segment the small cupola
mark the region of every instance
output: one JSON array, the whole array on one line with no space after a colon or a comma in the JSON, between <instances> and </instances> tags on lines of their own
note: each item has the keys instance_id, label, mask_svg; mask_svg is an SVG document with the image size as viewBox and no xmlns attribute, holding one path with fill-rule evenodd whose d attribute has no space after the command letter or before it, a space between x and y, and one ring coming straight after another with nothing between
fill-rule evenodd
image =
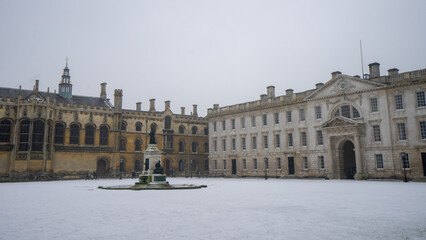
<instances>
[{"instance_id":1,"label":"small cupola","mask_svg":"<svg viewBox=\"0 0 426 240\"><path fill-rule=\"evenodd\" d=\"M68 65L68 58L66 58L66 66L64 69L63 73L62 78L59 84L59 95L64 98L71 98L72 96L72 84L70 80L70 77Z\"/></svg>"}]
</instances>

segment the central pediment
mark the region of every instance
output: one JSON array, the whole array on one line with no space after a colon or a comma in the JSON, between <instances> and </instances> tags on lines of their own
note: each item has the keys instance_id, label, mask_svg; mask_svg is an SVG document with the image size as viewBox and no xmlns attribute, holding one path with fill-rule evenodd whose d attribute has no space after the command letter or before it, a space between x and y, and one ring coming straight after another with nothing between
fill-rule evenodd
<instances>
[{"instance_id":1,"label":"central pediment","mask_svg":"<svg viewBox=\"0 0 426 240\"><path fill-rule=\"evenodd\" d=\"M358 126L363 124L362 122L347 118L340 116L335 116L335 117L329 120L320 126L323 128L342 127L347 127Z\"/></svg>"}]
</instances>

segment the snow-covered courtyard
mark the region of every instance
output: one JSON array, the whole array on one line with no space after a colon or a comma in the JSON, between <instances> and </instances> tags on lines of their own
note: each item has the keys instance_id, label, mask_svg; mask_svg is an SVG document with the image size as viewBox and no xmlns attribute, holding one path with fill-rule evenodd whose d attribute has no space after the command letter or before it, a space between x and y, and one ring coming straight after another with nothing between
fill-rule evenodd
<instances>
[{"instance_id":1,"label":"snow-covered courtyard","mask_svg":"<svg viewBox=\"0 0 426 240\"><path fill-rule=\"evenodd\" d=\"M153 191L103 190L96 188L100 186L129 185L134 183L136 179L115 179L12 183L0 183L0 239L195 239L426 239L426 183L381 181L319 180L246 179L167 178L171 184L206 184L207 188L193 190Z\"/></svg>"}]
</instances>

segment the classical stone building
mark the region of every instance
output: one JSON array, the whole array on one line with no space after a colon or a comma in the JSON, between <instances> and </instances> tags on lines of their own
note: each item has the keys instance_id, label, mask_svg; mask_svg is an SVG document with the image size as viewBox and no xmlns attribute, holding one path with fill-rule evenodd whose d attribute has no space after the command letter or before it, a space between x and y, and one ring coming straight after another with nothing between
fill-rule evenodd
<instances>
[{"instance_id":1,"label":"classical stone building","mask_svg":"<svg viewBox=\"0 0 426 240\"><path fill-rule=\"evenodd\" d=\"M352 178L360 179L367 178L402 178L405 172L408 177L414 179L424 179L426 174L426 69L398 74L398 69L390 69L387 76L380 76L379 63L371 63L369 73L362 77L346 75L333 71L331 80L325 83L318 83L314 89L296 93L291 89L286 90L285 95L275 96L274 86L267 87L267 94L261 95L259 100L223 107L216 105L208 111L210 152L209 156L211 176L244 176L309 177L324 177L341 179Z\"/></svg>"},{"instance_id":2,"label":"classical stone building","mask_svg":"<svg viewBox=\"0 0 426 240\"><path fill-rule=\"evenodd\" d=\"M148 134L154 128L156 132L156 139L158 146L163 153L162 164L167 175L173 174L179 176L201 173L208 174L208 134L207 121L197 115L197 106L193 104L193 112L189 115L185 114L185 109L181 108L181 114L174 114L170 109L170 101L166 101L164 111L156 111L155 99L150 99L149 111L142 111L140 102L136 104L136 110L122 109L122 90L116 89L114 93L114 106L106 96L106 83L101 83L100 97L77 96L72 94L72 86L68 65L64 70L58 93L53 93L48 90L44 92L39 90L39 83L36 79L33 90L0 88L0 175L3 180L8 179L17 180L22 179L76 177L84 176L87 171L91 172L96 171L99 176L118 176L120 172L128 175L133 171L140 172L145 164L143 153L147 146Z\"/></svg>"}]
</instances>

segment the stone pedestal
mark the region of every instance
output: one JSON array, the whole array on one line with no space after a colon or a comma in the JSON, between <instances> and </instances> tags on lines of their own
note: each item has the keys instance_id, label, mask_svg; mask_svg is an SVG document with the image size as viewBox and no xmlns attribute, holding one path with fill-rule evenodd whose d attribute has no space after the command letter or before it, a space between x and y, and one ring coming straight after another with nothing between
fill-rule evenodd
<instances>
[{"instance_id":1,"label":"stone pedestal","mask_svg":"<svg viewBox=\"0 0 426 240\"><path fill-rule=\"evenodd\" d=\"M149 144L147 149L143 152L144 154L145 162L143 174L148 174L146 173L152 174L154 173L155 165L156 163L160 161L161 164L161 155L162 153L158 148L156 144ZM148 170L146 169L146 165L147 161L149 166Z\"/></svg>"}]
</instances>

